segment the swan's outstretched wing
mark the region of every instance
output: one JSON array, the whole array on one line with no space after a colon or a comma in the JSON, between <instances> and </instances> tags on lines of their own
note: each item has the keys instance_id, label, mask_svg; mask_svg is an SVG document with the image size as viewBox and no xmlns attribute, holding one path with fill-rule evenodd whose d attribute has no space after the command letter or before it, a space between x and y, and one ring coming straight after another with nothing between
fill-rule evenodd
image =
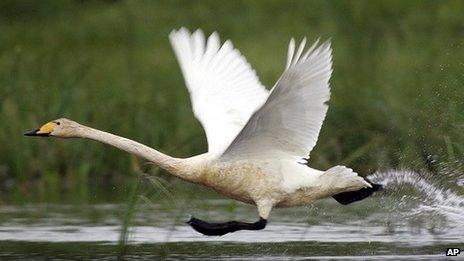
<instances>
[{"instance_id":1,"label":"swan's outstretched wing","mask_svg":"<svg viewBox=\"0 0 464 261\"><path fill-rule=\"evenodd\" d=\"M191 34L186 28L172 31L169 38L181 68L187 86L190 93L194 114L201 123L206 132L209 153L220 155L230 144L246 123L253 112L265 102L268 92L260 82L255 72L250 66L240 52L233 47L232 43L228 40L221 46L218 34L214 32L205 42L205 37L202 31L198 30Z\"/></svg>"},{"instance_id":2,"label":"swan's outstretched wing","mask_svg":"<svg viewBox=\"0 0 464 261\"><path fill-rule=\"evenodd\" d=\"M303 54L305 39L301 44L296 52L293 38L290 43L286 69L272 90L265 104L251 116L247 123L222 156L223 159L242 159L246 158L277 159L282 158L300 160L308 157L309 153L315 145L328 108L327 102L330 96L329 80L332 71L331 50L329 41L317 47L317 42L307 51Z\"/></svg>"}]
</instances>

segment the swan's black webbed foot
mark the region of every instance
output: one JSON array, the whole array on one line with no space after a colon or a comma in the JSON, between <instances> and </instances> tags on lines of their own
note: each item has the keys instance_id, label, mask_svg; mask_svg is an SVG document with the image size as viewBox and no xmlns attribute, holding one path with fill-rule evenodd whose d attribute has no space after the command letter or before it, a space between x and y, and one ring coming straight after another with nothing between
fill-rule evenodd
<instances>
[{"instance_id":1,"label":"swan's black webbed foot","mask_svg":"<svg viewBox=\"0 0 464 261\"><path fill-rule=\"evenodd\" d=\"M334 195L333 198L339 203L344 205L359 201L372 195L374 192L379 191L383 189L383 185L373 183L369 180L365 178L364 179L373 187L369 188L364 188L357 191L345 192Z\"/></svg>"},{"instance_id":2,"label":"swan's black webbed foot","mask_svg":"<svg viewBox=\"0 0 464 261\"><path fill-rule=\"evenodd\" d=\"M211 223L192 217L185 223L190 225L196 231L205 235L212 236L221 236L225 234L234 232L240 230L259 230L264 229L267 223L267 220L260 217L260 220L254 223L249 223L237 221L232 221L221 223Z\"/></svg>"}]
</instances>

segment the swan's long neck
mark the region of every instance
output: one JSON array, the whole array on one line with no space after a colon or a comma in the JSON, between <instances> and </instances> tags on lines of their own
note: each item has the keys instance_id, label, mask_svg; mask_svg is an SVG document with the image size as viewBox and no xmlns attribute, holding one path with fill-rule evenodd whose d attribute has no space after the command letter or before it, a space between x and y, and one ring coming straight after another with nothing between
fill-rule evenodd
<instances>
[{"instance_id":1,"label":"swan's long neck","mask_svg":"<svg viewBox=\"0 0 464 261\"><path fill-rule=\"evenodd\" d=\"M194 175L189 175L186 170L184 159L176 158L167 155L147 146L132 140L109 133L81 125L78 135L82 138L85 138L101 142L112 146L150 161L174 175L186 180L192 181Z\"/></svg>"}]
</instances>

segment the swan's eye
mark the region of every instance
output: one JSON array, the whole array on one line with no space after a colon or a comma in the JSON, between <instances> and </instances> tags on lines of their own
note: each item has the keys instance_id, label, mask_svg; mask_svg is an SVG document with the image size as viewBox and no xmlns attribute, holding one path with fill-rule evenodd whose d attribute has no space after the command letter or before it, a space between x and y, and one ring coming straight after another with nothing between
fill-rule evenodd
<instances>
[{"instance_id":1,"label":"swan's eye","mask_svg":"<svg viewBox=\"0 0 464 261\"><path fill-rule=\"evenodd\" d=\"M60 125L62 123L58 122L54 122L58 125Z\"/></svg>"}]
</instances>

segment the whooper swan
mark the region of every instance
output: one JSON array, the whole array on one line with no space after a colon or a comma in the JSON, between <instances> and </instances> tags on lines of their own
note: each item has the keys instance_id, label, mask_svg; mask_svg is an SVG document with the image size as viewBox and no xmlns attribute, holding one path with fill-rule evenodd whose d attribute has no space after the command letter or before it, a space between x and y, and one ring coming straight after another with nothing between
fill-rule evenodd
<instances>
[{"instance_id":1,"label":"whooper swan","mask_svg":"<svg viewBox=\"0 0 464 261\"><path fill-rule=\"evenodd\" d=\"M206 235L222 235L240 230L259 230L265 227L272 208L306 205L320 199L333 196L340 203L347 204L364 198L381 189L380 185L371 183L345 166L335 166L326 171L319 171L305 165L309 153L315 145L327 110L330 93L329 80L332 71L331 50L330 43L314 44L305 51L305 38L296 50L294 38L290 41L285 70L270 92L261 84L254 71L236 48L228 41L221 45L218 33L213 33L206 39L201 29L191 33L185 27L171 32L169 38L181 68L191 99L194 114L205 129L208 145L208 153L184 159L171 157L137 142L85 126L64 118L54 120L25 135L67 138L87 138L111 145L152 162L175 176L187 181L207 186L228 197L257 206L260 219L254 223L233 221L222 223L209 223L193 217L187 222L197 231Z\"/></svg>"}]
</instances>

